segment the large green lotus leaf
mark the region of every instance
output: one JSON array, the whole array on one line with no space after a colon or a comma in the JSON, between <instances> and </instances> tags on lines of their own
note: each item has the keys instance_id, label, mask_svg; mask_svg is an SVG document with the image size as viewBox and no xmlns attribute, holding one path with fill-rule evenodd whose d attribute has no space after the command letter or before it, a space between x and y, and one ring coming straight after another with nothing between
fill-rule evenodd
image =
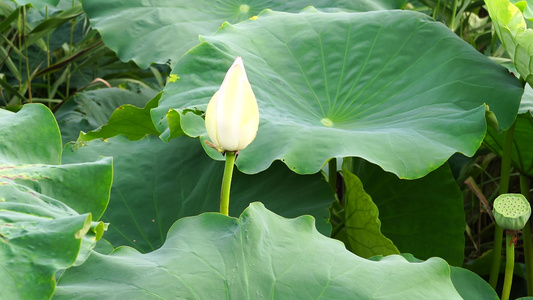
<instances>
[{"instance_id":1,"label":"large green lotus leaf","mask_svg":"<svg viewBox=\"0 0 533 300\"><path fill-rule=\"evenodd\" d=\"M400 8L407 1L403 0L361 0L355 1L321 0L305 1L301 0L287 1L274 0L270 1L258 0L223 0L219 1L203 0L192 1L180 0L83 0L83 6L91 22L91 26L99 31L106 46L115 51L120 59L124 61L134 60L141 68L146 68L152 63L168 63L172 65L188 50L198 44L198 35L212 34L225 20L233 23L240 22L258 14L264 9L268 8L279 11L297 12L306 7L311 5L327 11L340 9L354 11L364 11Z\"/></svg>"},{"instance_id":2,"label":"large green lotus leaf","mask_svg":"<svg viewBox=\"0 0 533 300\"><path fill-rule=\"evenodd\" d=\"M475 273L467 269L453 266L450 266L450 272L453 284L463 299L482 299L487 300L491 299L496 300L500 299L494 289L484 280ZM416 259L413 255L405 253L406 254L400 254L410 262L422 262L422 260ZM380 261L384 256L376 256L376 257L369 258L373 260Z\"/></svg>"},{"instance_id":3,"label":"large green lotus leaf","mask_svg":"<svg viewBox=\"0 0 533 300\"><path fill-rule=\"evenodd\" d=\"M500 129L508 128L515 117L523 90L516 78L468 45L443 25L419 13L408 11L385 11L361 13L323 13L310 9L303 13L294 14L265 11L255 20L246 21L234 26L225 23L215 36L203 37L205 42L184 55L173 70L181 79L166 85L158 108L151 110L154 122L165 138L172 136L173 131L202 132L201 139L206 137L202 122L178 122L169 109L193 107L207 103L220 85L226 72L237 55L242 56L259 105L261 121L256 139L240 155L237 165L244 173L257 173L267 168L273 160L280 159L296 172L302 174L315 173L332 157L360 156L403 178L419 178L440 166L456 151L472 156L480 145L485 133L485 102L498 118ZM166 116L170 124L180 124L182 128L167 128ZM217 152L206 149L213 157Z\"/></svg>"},{"instance_id":4,"label":"large green lotus leaf","mask_svg":"<svg viewBox=\"0 0 533 300\"><path fill-rule=\"evenodd\" d=\"M91 221L101 216L109 198L112 176L111 159L101 159L97 162L68 165L59 165L61 154L61 140L58 126L51 111L41 104L27 104L17 114L0 110L0 135L3 149L0 153L0 282L2 282L2 299L45 299L51 297L55 287L55 273L59 270L81 263L88 257L90 250L103 233L105 224Z\"/></svg>"},{"instance_id":5,"label":"large green lotus leaf","mask_svg":"<svg viewBox=\"0 0 533 300\"><path fill-rule=\"evenodd\" d=\"M514 132L514 138L511 159L512 164L524 175L533 176L533 116L528 112L517 116ZM491 128L488 128L484 143L489 149L501 157L503 154L504 134L499 134Z\"/></svg>"},{"instance_id":6,"label":"large green lotus leaf","mask_svg":"<svg viewBox=\"0 0 533 300\"><path fill-rule=\"evenodd\" d=\"M367 258L377 255L382 255L399 254L399 251L391 240L384 236L380 231L381 223L379 219L379 210L370 197L365 191L360 179L348 170L343 169L343 179L345 184L346 190L343 200L345 204L345 228L348 240L350 250L359 256Z\"/></svg>"},{"instance_id":7,"label":"large green lotus leaf","mask_svg":"<svg viewBox=\"0 0 533 300\"><path fill-rule=\"evenodd\" d=\"M43 105L25 105L19 112L15 114L6 110L0 110L0 164L9 163L34 164L38 163L55 165L61 163L61 138L57 124L55 123L53 114Z\"/></svg>"},{"instance_id":8,"label":"large green lotus leaf","mask_svg":"<svg viewBox=\"0 0 533 300\"><path fill-rule=\"evenodd\" d=\"M533 85L533 29L527 28L527 24L523 14L517 6L507 0L485 0L486 4L496 31L501 41L522 77L531 85Z\"/></svg>"},{"instance_id":9,"label":"large green lotus leaf","mask_svg":"<svg viewBox=\"0 0 533 300\"><path fill-rule=\"evenodd\" d=\"M147 254L142 254L128 247L118 248L112 255L93 254L86 263L79 267L67 270L61 278L54 299L219 299L441 299L462 299L451 282L449 267L442 259L434 258L422 263L410 263L399 255L388 256L379 262L363 259L347 251L342 243L319 234L315 229L313 217L305 216L294 219L286 219L269 211L260 203L252 203L238 219L215 213L208 213L180 220L173 225L162 248Z\"/></svg>"},{"instance_id":10,"label":"large green lotus leaf","mask_svg":"<svg viewBox=\"0 0 533 300\"><path fill-rule=\"evenodd\" d=\"M74 264L80 251L83 236L89 231L92 219L90 214L79 215L61 202L38 193L28 188L14 184L7 184L2 180L0 186L0 277L2 283L2 297L6 299L37 299L50 297L54 290L55 284L54 275L58 270L68 268Z\"/></svg>"},{"instance_id":11,"label":"large green lotus leaf","mask_svg":"<svg viewBox=\"0 0 533 300\"><path fill-rule=\"evenodd\" d=\"M155 96L156 91L142 87L135 91L117 88L112 88L96 90L78 93L72 97L61 106L55 114L56 118L61 129L62 136L65 143L69 141L76 141L81 131L86 132L96 129L103 125L107 124L115 109L125 104L130 104L139 107L143 107L151 99ZM126 110L130 111L134 109L130 107Z\"/></svg>"},{"instance_id":12,"label":"large green lotus leaf","mask_svg":"<svg viewBox=\"0 0 533 300\"><path fill-rule=\"evenodd\" d=\"M450 266L451 275L452 281L455 287L464 299L471 299L498 300L499 298L495 290L484 280L472 271L463 268L452 266Z\"/></svg>"},{"instance_id":13,"label":"large green lotus leaf","mask_svg":"<svg viewBox=\"0 0 533 300\"><path fill-rule=\"evenodd\" d=\"M110 223L109 230L104 237L116 246L130 245L145 253L160 247L164 241L166 233L173 223L180 218L208 211L214 212L219 211L220 192L224 163L212 160L203 150L196 139L185 137L174 139L169 143L164 142L155 136L150 136L138 141L129 141L125 136L118 136L104 141L94 140L76 148L72 145L68 145L63 157L66 162L93 161L101 155L114 157L114 178L110 203L102 219ZM246 175L235 170L232 183L230 209L230 215L237 216L247 207L252 199L262 201L270 209L286 217L293 217L305 214L313 215L318 221L317 226L322 233L329 235L331 228L328 222L329 214L328 209L334 199L330 188L321 175L300 176L290 171L281 163L277 163L266 171L256 175Z\"/></svg>"},{"instance_id":14,"label":"large green lotus leaf","mask_svg":"<svg viewBox=\"0 0 533 300\"><path fill-rule=\"evenodd\" d=\"M64 165L22 164L14 164L4 163L0 164L0 180L9 180L15 183L26 186L35 191L46 195L60 201L75 210L81 213L91 213L95 219L99 219L105 211L109 200L109 196L113 173L111 166L112 162L111 158L101 158L95 157L96 162Z\"/></svg>"},{"instance_id":15,"label":"large green lotus leaf","mask_svg":"<svg viewBox=\"0 0 533 300\"><path fill-rule=\"evenodd\" d=\"M370 196L379 209L379 219L381 223L381 232L403 253L411 253L416 257L424 259L434 256L442 257L453 265L462 265L464 254L464 235L465 221L462 195L452 175L448 165L444 165L421 179L413 180L401 180L393 174L385 172L377 166L359 159L346 159L344 167L360 179L365 192Z\"/></svg>"}]
</instances>

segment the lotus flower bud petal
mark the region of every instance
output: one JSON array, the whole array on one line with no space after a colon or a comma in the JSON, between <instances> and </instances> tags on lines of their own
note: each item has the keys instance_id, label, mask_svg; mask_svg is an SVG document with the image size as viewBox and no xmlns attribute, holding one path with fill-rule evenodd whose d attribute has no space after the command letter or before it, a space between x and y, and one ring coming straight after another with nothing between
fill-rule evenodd
<instances>
[{"instance_id":1,"label":"lotus flower bud petal","mask_svg":"<svg viewBox=\"0 0 533 300\"><path fill-rule=\"evenodd\" d=\"M496 198L493 204L493 212L496 223L501 227L508 230L522 230L531 215L531 208L527 199L521 194L502 194Z\"/></svg>"},{"instance_id":2,"label":"lotus flower bud petal","mask_svg":"<svg viewBox=\"0 0 533 300\"><path fill-rule=\"evenodd\" d=\"M255 137L258 129L259 121L259 113L256 99L246 74L242 59L239 56L228 71L220 88L212 97L207 108L205 118L206 129L212 143L222 151L238 151L243 149L251 143Z\"/></svg>"}]
</instances>

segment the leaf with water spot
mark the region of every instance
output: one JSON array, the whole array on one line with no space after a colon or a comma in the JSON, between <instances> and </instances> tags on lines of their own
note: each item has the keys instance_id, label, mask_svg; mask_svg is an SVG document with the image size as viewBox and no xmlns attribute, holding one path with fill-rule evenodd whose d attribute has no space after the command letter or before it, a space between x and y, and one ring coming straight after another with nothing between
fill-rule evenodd
<instances>
[{"instance_id":1,"label":"leaf with water spot","mask_svg":"<svg viewBox=\"0 0 533 300\"><path fill-rule=\"evenodd\" d=\"M205 105L219 87L227 70L236 56L242 56L250 82L258 101L261 119L256 139L240 153L237 167L245 173L256 173L267 169L273 160L280 159L292 170L301 174L315 173L332 157L359 156L403 178L419 178L438 168L456 151L472 156L480 145L486 131L485 104L494 112L501 130L508 128L514 120L523 91L517 79L471 47L443 25L420 13L399 10L358 13L324 13L310 9L298 14L264 11L257 18L234 25L224 24L215 35L202 37L203 43L182 57L172 72L180 76L180 81L166 85L158 107L152 110L152 118L165 139L184 133L206 139L201 117L197 116L195 121L179 119L174 109ZM217 160L216 151L204 147L210 155Z\"/></svg>"}]
</instances>

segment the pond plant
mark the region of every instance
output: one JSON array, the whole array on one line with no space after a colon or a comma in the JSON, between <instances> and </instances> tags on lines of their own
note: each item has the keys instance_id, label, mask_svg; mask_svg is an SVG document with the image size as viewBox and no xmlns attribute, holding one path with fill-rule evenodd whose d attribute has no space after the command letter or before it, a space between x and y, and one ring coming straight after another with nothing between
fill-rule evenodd
<instances>
[{"instance_id":1,"label":"pond plant","mask_svg":"<svg viewBox=\"0 0 533 300\"><path fill-rule=\"evenodd\" d=\"M482 0L237 1L127 0L1 0L0 5L0 245L1 299L500 299L533 297L533 251L530 220L530 178L533 174L532 30L533 6L530 1ZM507 196L519 201L521 208L518 219L508 220Z\"/></svg>"},{"instance_id":2,"label":"pond plant","mask_svg":"<svg viewBox=\"0 0 533 300\"><path fill-rule=\"evenodd\" d=\"M494 204L494 217L497 225L506 230L506 263L504 284L502 292L502 299L509 299L514 269L514 249L517 238L517 234L525 227L531 214L531 207L527 199L521 194L502 194L495 199Z\"/></svg>"}]
</instances>

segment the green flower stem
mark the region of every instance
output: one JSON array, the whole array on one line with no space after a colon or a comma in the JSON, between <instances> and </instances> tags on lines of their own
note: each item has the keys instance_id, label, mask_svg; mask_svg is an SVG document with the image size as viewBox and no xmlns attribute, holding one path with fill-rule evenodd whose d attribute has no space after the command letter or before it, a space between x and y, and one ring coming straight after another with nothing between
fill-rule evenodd
<instances>
[{"instance_id":1,"label":"green flower stem","mask_svg":"<svg viewBox=\"0 0 533 300\"><path fill-rule=\"evenodd\" d=\"M508 300L510 295L511 288L513 277L514 264L515 256L514 254L515 246L513 238L515 237L516 233L515 231L506 231L506 262L504 282L501 300Z\"/></svg>"},{"instance_id":2,"label":"green flower stem","mask_svg":"<svg viewBox=\"0 0 533 300\"><path fill-rule=\"evenodd\" d=\"M531 233L531 224L529 219L522 231L524 246L524 250L526 273L527 293L528 297L533 295L533 243ZM520 177L520 184L521 192L531 204L531 199L529 189L529 181L527 177L521 174Z\"/></svg>"},{"instance_id":3,"label":"green flower stem","mask_svg":"<svg viewBox=\"0 0 533 300\"><path fill-rule=\"evenodd\" d=\"M511 158L515 124L514 122L511 127L505 132L502 161L501 166L501 174L499 192L500 195L508 192L511 168ZM495 290L498 279L500 267L503 235L503 229L495 223L493 258L489 280L489 283Z\"/></svg>"},{"instance_id":4,"label":"green flower stem","mask_svg":"<svg viewBox=\"0 0 533 300\"><path fill-rule=\"evenodd\" d=\"M226 158L224 173L221 191L220 212L221 213L227 216L229 215L229 201L231 182L232 178L233 170L236 154L236 152L225 152Z\"/></svg>"},{"instance_id":5,"label":"green flower stem","mask_svg":"<svg viewBox=\"0 0 533 300\"><path fill-rule=\"evenodd\" d=\"M336 191L337 181L337 160L335 157L328 162L328 177L329 175L328 181L330 185L334 192Z\"/></svg>"}]
</instances>

